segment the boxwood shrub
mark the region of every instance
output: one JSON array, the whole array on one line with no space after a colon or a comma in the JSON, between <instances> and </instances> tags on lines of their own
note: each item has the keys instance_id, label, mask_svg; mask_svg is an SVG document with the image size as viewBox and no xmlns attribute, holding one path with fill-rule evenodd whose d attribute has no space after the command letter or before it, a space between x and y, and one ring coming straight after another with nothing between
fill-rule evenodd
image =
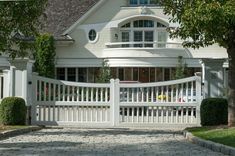
<instances>
[{"instance_id":1,"label":"boxwood shrub","mask_svg":"<svg viewBox=\"0 0 235 156\"><path fill-rule=\"evenodd\" d=\"M216 125L227 124L228 118L228 103L226 99L220 98L207 98L202 101L200 110L201 120L201 125L204 126L209 126Z\"/></svg>"},{"instance_id":2,"label":"boxwood shrub","mask_svg":"<svg viewBox=\"0 0 235 156\"><path fill-rule=\"evenodd\" d=\"M0 105L0 122L5 125L25 125L26 121L26 107L24 99L17 97L8 97L3 99Z\"/></svg>"}]
</instances>

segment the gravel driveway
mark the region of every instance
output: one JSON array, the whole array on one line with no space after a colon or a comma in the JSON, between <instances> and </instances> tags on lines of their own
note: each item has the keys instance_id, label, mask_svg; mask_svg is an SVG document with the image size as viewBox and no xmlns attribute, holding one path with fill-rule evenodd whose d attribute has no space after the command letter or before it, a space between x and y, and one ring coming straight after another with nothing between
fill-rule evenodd
<instances>
[{"instance_id":1,"label":"gravel driveway","mask_svg":"<svg viewBox=\"0 0 235 156\"><path fill-rule=\"evenodd\" d=\"M137 155L150 156L154 155L165 156L173 155L182 156L196 156L198 155L203 156L222 156L223 154L213 152L205 148L187 142L181 134L171 131L167 131L135 129L85 129L67 128L62 129L45 129L38 131L14 137L6 140L0 141L0 155L24 155L29 156L46 155L53 156L66 155L70 156L75 155L98 155L102 156L109 155L115 156L128 155L139 156Z\"/></svg>"}]
</instances>

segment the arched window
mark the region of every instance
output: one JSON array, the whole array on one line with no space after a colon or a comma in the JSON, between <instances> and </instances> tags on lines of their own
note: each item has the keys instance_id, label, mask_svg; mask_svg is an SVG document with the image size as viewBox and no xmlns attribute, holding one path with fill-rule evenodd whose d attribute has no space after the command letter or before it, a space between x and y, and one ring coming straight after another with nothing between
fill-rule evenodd
<instances>
[{"instance_id":1,"label":"arched window","mask_svg":"<svg viewBox=\"0 0 235 156\"><path fill-rule=\"evenodd\" d=\"M163 47L166 45L161 43L163 43L166 42L167 38L166 25L160 22L148 19L139 19L137 20L132 20L125 23L120 26L121 36L121 42L134 42L134 44L122 44L122 47L149 47L147 48L156 47ZM154 42L161 42L158 44L154 44Z\"/></svg>"}]
</instances>

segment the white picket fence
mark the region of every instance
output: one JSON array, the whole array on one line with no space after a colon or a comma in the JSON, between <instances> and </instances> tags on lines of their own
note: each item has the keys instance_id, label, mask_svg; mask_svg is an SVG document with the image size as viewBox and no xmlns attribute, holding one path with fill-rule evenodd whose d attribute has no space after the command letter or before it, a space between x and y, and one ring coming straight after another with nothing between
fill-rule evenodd
<instances>
[{"instance_id":1,"label":"white picket fence","mask_svg":"<svg viewBox=\"0 0 235 156\"><path fill-rule=\"evenodd\" d=\"M32 118L32 123L42 125L69 125L110 126L128 126L137 125L141 126L150 125L175 125L194 126L200 124L200 114L201 90L201 82L199 77L192 77L184 79L172 81L152 83L140 83L130 84L119 82L119 80L111 80L110 83L105 84L89 83L79 83L50 79L34 75L33 76L33 93Z\"/></svg>"}]
</instances>

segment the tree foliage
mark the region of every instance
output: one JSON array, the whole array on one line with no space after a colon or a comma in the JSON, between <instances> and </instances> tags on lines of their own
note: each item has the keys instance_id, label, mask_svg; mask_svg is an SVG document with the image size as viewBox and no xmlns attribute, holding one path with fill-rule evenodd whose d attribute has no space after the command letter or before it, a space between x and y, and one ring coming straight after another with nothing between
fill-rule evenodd
<instances>
[{"instance_id":1,"label":"tree foliage","mask_svg":"<svg viewBox=\"0 0 235 156\"><path fill-rule=\"evenodd\" d=\"M107 61L105 59L102 64L102 67L100 68L97 82L102 83L109 83L109 82L112 77L111 70L109 66L108 65Z\"/></svg>"},{"instance_id":2,"label":"tree foliage","mask_svg":"<svg viewBox=\"0 0 235 156\"><path fill-rule=\"evenodd\" d=\"M171 33L171 37L179 37L186 41L184 43L185 46L197 48L199 47L203 47L217 43L226 48L230 42L231 35L234 31L235 27L235 0L182 0L178 1L174 0L164 0L162 2L164 6L164 10L165 14L171 15L172 17L170 21L175 23L179 23L179 27L175 28Z\"/></svg>"},{"instance_id":3,"label":"tree foliage","mask_svg":"<svg viewBox=\"0 0 235 156\"><path fill-rule=\"evenodd\" d=\"M54 78L55 68L55 55L56 55L55 51L54 40L53 36L52 36L48 34L41 34L43 35L39 35L36 39L35 46L35 60L36 60L35 64L35 68L36 72L38 72L40 76L51 77L49 78Z\"/></svg>"},{"instance_id":4,"label":"tree foliage","mask_svg":"<svg viewBox=\"0 0 235 156\"><path fill-rule=\"evenodd\" d=\"M235 76L235 0L162 0L162 4L164 7L164 13L170 16L170 22L178 23L178 27L174 28L169 28L170 32L170 36L174 38L180 38L184 40L183 46L196 48L208 46L217 43L227 49L229 64L229 82L228 105L228 122L229 126L235 126L235 82L234 84Z\"/></svg>"},{"instance_id":5,"label":"tree foliage","mask_svg":"<svg viewBox=\"0 0 235 156\"><path fill-rule=\"evenodd\" d=\"M39 26L39 18L42 14L44 10L47 0L26 0L22 1L1 1L0 4L0 54L4 53L8 53L10 57L14 58L18 56L22 57L28 55L27 50L28 49L30 49L34 46L29 42L28 42L33 36L37 35Z\"/></svg>"},{"instance_id":6,"label":"tree foliage","mask_svg":"<svg viewBox=\"0 0 235 156\"><path fill-rule=\"evenodd\" d=\"M183 58L184 57L180 56L178 58L178 65L177 65L174 78L176 79L180 79L185 78L185 77L187 73L186 74L187 66L185 62L184 64Z\"/></svg>"}]
</instances>

